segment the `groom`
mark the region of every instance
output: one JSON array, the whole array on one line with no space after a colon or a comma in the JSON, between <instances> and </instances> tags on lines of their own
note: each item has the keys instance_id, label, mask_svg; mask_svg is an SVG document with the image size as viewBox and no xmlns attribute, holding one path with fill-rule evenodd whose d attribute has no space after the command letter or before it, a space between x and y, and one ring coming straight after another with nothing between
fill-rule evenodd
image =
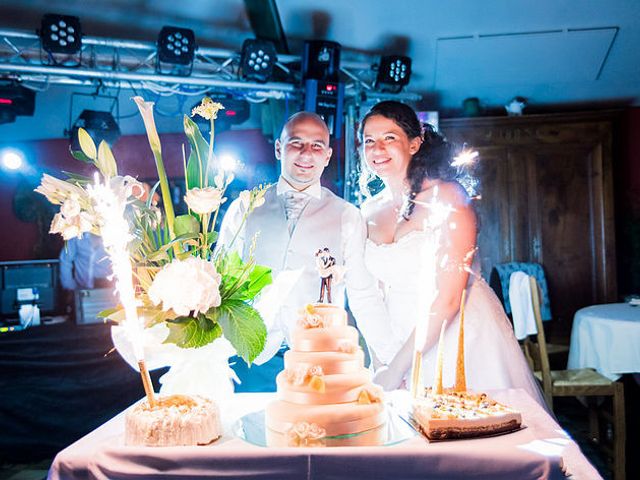
<instances>
[{"instance_id":1,"label":"groom","mask_svg":"<svg viewBox=\"0 0 640 480\"><path fill-rule=\"evenodd\" d=\"M357 208L320 185L320 178L332 155L332 150L329 145L330 136L327 126L316 113L300 112L289 118L275 144L275 156L280 162L281 172L278 182L266 192L264 205L256 209L248 216L242 230L231 246L246 260L254 236L259 233L254 254L256 263L270 267L275 283L280 272L300 271L300 276L281 306L272 325L268 327L267 345L256 363L269 362L249 369L239 357L234 367L243 383L236 391L275 391L275 374L283 368L282 356L296 322L299 310L318 298L319 275L315 261L315 252L320 248L328 248L336 264L346 267L345 282L332 287L332 298L337 305L344 305L345 290L358 326L366 338L378 336L383 347L376 355L383 364L389 361L390 352L396 351L387 311L374 279L364 266L364 248L366 236L366 226ZM229 207L221 226L218 245L228 245L241 224L245 213L241 202L237 199Z\"/></svg>"}]
</instances>

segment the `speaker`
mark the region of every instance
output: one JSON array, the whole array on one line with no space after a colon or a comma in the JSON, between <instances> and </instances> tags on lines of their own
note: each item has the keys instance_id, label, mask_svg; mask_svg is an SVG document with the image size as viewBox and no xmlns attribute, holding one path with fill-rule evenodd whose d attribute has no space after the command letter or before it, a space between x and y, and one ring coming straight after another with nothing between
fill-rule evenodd
<instances>
[{"instance_id":1,"label":"speaker","mask_svg":"<svg viewBox=\"0 0 640 480\"><path fill-rule=\"evenodd\" d=\"M87 324L103 323L104 319L97 317L100 312L114 307L117 303L117 299L112 288L101 288L97 289L75 290L75 316L76 324L80 325Z\"/></svg>"},{"instance_id":2,"label":"speaker","mask_svg":"<svg viewBox=\"0 0 640 480\"><path fill-rule=\"evenodd\" d=\"M326 123L330 133L336 139L341 138L343 122L344 90L344 84L338 82L310 79L305 80L305 110L317 113Z\"/></svg>"},{"instance_id":3,"label":"speaker","mask_svg":"<svg viewBox=\"0 0 640 480\"><path fill-rule=\"evenodd\" d=\"M302 60L302 76L303 80L311 79L332 81L336 82L339 80L340 52L341 47L339 43L335 42L320 40L309 40L304 42L304 50Z\"/></svg>"}]
</instances>

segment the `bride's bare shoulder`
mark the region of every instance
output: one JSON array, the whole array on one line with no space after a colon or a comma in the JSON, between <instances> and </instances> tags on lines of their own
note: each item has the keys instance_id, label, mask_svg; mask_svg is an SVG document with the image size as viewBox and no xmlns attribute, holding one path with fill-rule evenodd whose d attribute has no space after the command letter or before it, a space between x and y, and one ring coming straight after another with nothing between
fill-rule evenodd
<instances>
[{"instance_id":1,"label":"bride's bare shoulder","mask_svg":"<svg viewBox=\"0 0 640 480\"><path fill-rule=\"evenodd\" d=\"M470 200L464 188L456 181L444 181L438 183L436 186L422 191L417 194L415 200L417 203L424 202L431 202L436 197L438 202L458 208L470 205L469 204Z\"/></svg>"}]
</instances>

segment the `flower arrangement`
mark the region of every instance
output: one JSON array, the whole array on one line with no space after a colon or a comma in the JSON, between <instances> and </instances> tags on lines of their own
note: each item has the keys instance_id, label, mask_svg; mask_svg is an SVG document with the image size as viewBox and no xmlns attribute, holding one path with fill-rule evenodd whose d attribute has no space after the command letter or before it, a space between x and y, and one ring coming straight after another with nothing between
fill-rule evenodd
<instances>
[{"instance_id":1,"label":"flower arrangement","mask_svg":"<svg viewBox=\"0 0 640 480\"><path fill-rule=\"evenodd\" d=\"M252 256L245 261L229 246L213 248L217 238L215 227L220 205L226 201L225 191L234 178L217 167L213 149L215 128L214 122L222 105L206 97L192 112L210 121L210 139L206 141L193 119L184 115L184 130L190 146L190 156L183 155L186 189L185 201L189 209L189 214L175 216L162 156L161 145L153 117L153 103L134 97L144 122L149 143L154 156L159 180L153 188L149 189L132 177L118 175L117 163L107 143L103 141L97 147L85 129L79 129L78 134L81 151L72 152L75 158L93 164L97 169L95 180L74 174L63 180L45 174L37 191L61 208L52 221L50 233L59 233L66 240L81 236L86 232L108 236L106 213L92 194L97 187L108 188L123 210L122 214L128 223L130 235L126 243L136 282L135 298L138 317L144 318L146 328L164 321L170 332L164 343L173 343L184 348L202 347L223 335L247 363L251 363L265 347L266 329L260 315L251 304L261 290L272 281L270 269L256 264ZM262 185L239 195L246 208L246 215L263 204L267 186ZM122 323L126 317L124 305L100 313L102 317ZM162 211L155 205L154 198L158 185L162 200Z\"/></svg>"}]
</instances>

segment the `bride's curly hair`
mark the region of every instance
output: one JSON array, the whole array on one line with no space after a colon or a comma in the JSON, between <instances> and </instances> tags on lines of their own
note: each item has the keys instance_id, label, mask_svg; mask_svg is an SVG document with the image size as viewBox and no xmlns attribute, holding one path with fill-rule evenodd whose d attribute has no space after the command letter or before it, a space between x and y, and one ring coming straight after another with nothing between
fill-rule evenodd
<instances>
[{"instance_id":1,"label":"bride's curly hair","mask_svg":"<svg viewBox=\"0 0 640 480\"><path fill-rule=\"evenodd\" d=\"M368 119L374 116L379 115L394 121L405 133L410 140L420 136L422 141L420 148L413 156L407 169L407 181L409 188L408 199L402 213L403 218L408 219L414 208L413 200L422 189L423 182L426 178L447 181L457 180L458 170L451 165L456 153L455 147L449 142L429 124L421 124L413 108L405 104L395 101L383 101L373 106L362 119L360 127L360 138L362 142L362 133ZM374 175L367 166L363 158L359 183L360 190L366 195L370 193L368 185Z\"/></svg>"}]
</instances>

